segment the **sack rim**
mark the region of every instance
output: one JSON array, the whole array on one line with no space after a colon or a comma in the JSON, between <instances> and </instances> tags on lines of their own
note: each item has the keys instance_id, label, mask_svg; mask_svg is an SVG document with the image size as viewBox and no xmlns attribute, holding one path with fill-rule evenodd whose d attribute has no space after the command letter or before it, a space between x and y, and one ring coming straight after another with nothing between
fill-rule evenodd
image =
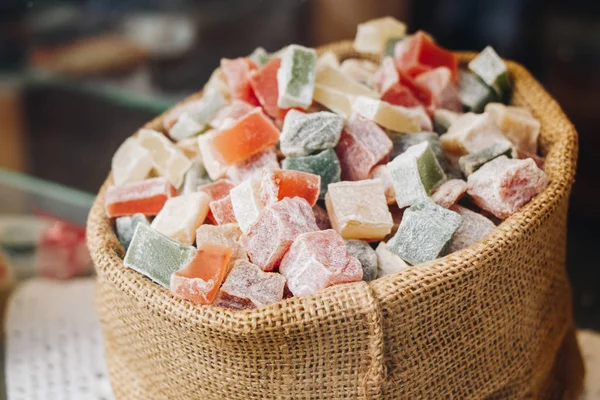
<instances>
[{"instance_id":1,"label":"sack rim","mask_svg":"<svg viewBox=\"0 0 600 400\"><path fill-rule=\"evenodd\" d=\"M209 334L228 335L264 335L273 330L302 330L320 320L342 315L352 311L365 312L360 300L367 290L383 308L407 294L415 298L424 295L443 283L468 275L481 273L479 259L500 258L502 254L510 251L528 231L540 227L570 191L574 177L577 157L577 133L558 104L523 66L513 61L506 62L514 83L513 102L525 106L542 122L540 146L547 158L545 169L550 182L545 190L517 212L498 225L494 231L483 240L469 247L430 262L369 282L358 282L333 286L311 295L295 297L258 309L237 311L219 307L198 305L176 297L167 289L123 265L124 250L114 232L111 221L104 214L104 193L113 180L110 174L100 190L88 217L87 232L88 247L100 279L109 281L126 294L135 298L139 305L165 320L183 327L193 325ZM359 54L353 50L351 40L321 46L317 51L321 53L332 49L341 59L357 57L377 61L377 55ZM469 61L477 53L471 52L456 52L461 63ZM544 121L546 115L552 115L563 124L549 126ZM164 113L139 129L161 123ZM200 96L201 91L185 99L183 103ZM522 86L525 82L537 90L528 90ZM453 273L447 273L451 266Z\"/></svg>"}]
</instances>

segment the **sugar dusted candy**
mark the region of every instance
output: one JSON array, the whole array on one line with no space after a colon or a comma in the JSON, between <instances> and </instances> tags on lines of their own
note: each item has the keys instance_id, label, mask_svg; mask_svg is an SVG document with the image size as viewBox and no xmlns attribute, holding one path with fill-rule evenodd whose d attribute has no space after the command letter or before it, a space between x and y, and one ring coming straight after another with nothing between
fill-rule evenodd
<instances>
[{"instance_id":1,"label":"sugar dusted candy","mask_svg":"<svg viewBox=\"0 0 600 400\"><path fill-rule=\"evenodd\" d=\"M345 240L344 242L349 254L357 258L362 266L363 274L362 280L367 282L376 279L378 270L378 261L376 252L367 242L360 240Z\"/></svg>"},{"instance_id":2,"label":"sugar dusted candy","mask_svg":"<svg viewBox=\"0 0 600 400\"><path fill-rule=\"evenodd\" d=\"M320 188L321 184L319 175L295 170L263 170L260 189L260 195L261 201L265 204L269 204L274 203L287 197L291 198L296 197L304 198L311 206L315 205L319 197Z\"/></svg>"},{"instance_id":3,"label":"sugar dusted candy","mask_svg":"<svg viewBox=\"0 0 600 400\"><path fill-rule=\"evenodd\" d=\"M399 207L403 208L417 203L426 200L433 190L438 186L446 179L445 175L428 143L425 142L412 146L403 153L398 156L391 162L386 165L391 175L396 195L396 201Z\"/></svg>"},{"instance_id":4,"label":"sugar dusted candy","mask_svg":"<svg viewBox=\"0 0 600 400\"><path fill-rule=\"evenodd\" d=\"M221 68L216 68L210 76L208 81L203 88L204 91L215 89L220 92L227 101L231 101L231 94L225 73L223 71ZM169 128L165 127L165 131Z\"/></svg>"},{"instance_id":5,"label":"sugar dusted candy","mask_svg":"<svg viewBox=\"0 0 600 400\"><path fill-rule=\"evenodd\" d=\"M379 278L390 275L397 272L410 268L410 266L401 258L390 250L385 242L380 242L377 247L375 252L377 257L378 265L377 278Z\"/></svg>"},{"instance_id":6,"label":"sugar dusted candy","mask_svg":"<svg viewBox=\"0 0 600 400\"><path fill-rule=\"evenodd\" d=\"M334 284L345 283L360 281L363 276L363 271L359 260L349 253L341 237L333 230L302 233L294 241L281 263L279 270L282 275L286 277L289 290L296 296L311 294Z\"/></svg>"},{"instance_id":7,"label":"sugar dusted candy","mask_svg":"<svg viewBox=\"0 0 600 400\"><path fill-rule=\"evenodd\" d=\"M227 100L220 89L212 88L207 85L204 89L204 93L201 98L189 101L182 104L178 105L167 113L163 119L163 127L166 132L170 132L181 116L186 115L199 125L203 131L206 127L206 124L214 117L219 110L227 104Z\"/></svg>"},{"instance_id":8,"label":"sugar dusted candy","mask_svg":"<svg viewBox=\"0 0 600 400\"><path fill-rule=\"evenodd\" d=\"M186 173L183 184L181 190L181 194L187 194L192 193L197 191L199 187L206 184L210 182L210 180L204 167L200 160L197 159L192 161L192 165Z\"/></svg>"},{"instance_id":9,"label":"sugar dusted candy","mask_svg":"<svg viewBox=\"0 0 600 400\"><path fill-rule=\"evenodd\" d=\"M255 154L249 158L237 164L235 164L228 168L226 175L234 183L238 184L247 179L260 179L262 176L262 169L279 169L280 167L277 157L276 151L274 147L269 147Z\"/></svg>"},{"instance_id":10,"label":"sugar dusted candy","mask_svg":"<svg viewBox=\"0 0 600 400\"><path fill-rule=\"evenodd\" d=\"M391 141L383 130L373 122L357 113L353 113L347 122L335 150L340 162L342 169L342 179L347 180L359 180L366 179L373 167L384 160L389 154L393 145Z\"/></svg>"},{"instance_id":11,"label":"sugar dusted candy","mask_svg":"<svg viewBox=\"0 0 600 400\"><path fill-rule=\"evenodd\" d=\"M369 88L374 90L374 74L377 69L377 64L374 63L368 60L350 59L345 59L339 67L341 72L352 79L356 82Z\"/></svg>"},{"instance_id":12,"label":"sugar dusted candy","mask_svg":"<svg viewBox=\"0 0 600 400\"><path fill-rule=\"evenodd\" d=\"M196 137L190 137L177 142L175 145L185 156L193 162L196 160L201 162L199 155L198 141Z\"/></svg>"},{"instance_id":13,"label":"sugar dusted candy","mask_svg":"<svg viewBox=\"0 0 600 400\"><path fill-rule=\"evenodd\" d=\"M264 207L263 203L260 199L260 181L253 179L247 179L232 189L230 193L233 212L242 232L247 232L252 225L259 217L260 213Z\"/></svg>"},{"instance_id":14,"label":"sugar dusted candy","mask_svg":"<svg viewBox=\"0 0 600 400\"><path fill-rule=\"evenodd\" d=\"M432 109L442 108L457 112L462 112L462 105L460 101L459 96L453 81L452 73L448 67L438 67L420 74L415 79L415 83L429 90L432 95Z\"/></svg>"},{"instance_id":15,"label":"sugar dusted candy","mask_svg":"<svg viewBox=\"0 0 600 400\"><path fill-rule=\"evenodd\" d=\"M442 149L439 137L435 132L416 132L416 133L404 134L391 134L390 137L393 143L393 148L390 157L392 160L399 155L403 153L412 146L425 142L429 144L437 159L440 164L443 168L446 162L444 153Z\"/></svg>"},{"instance_id":16,"label":"sugar dusted candy","mask_svg":"<svg viewBox=\"0 0 600 400\"><path fill-rule=\"evenodd\" d=\"M219 225L232 223L236 223L237 221L235 217L233 209L230 194L220 199L212 201L209 204L210 211L213 219Z\"/></svg>"},{"instance_id":17,"label":"sugar dusted candy","mask_svg":"<svg viewBox=\"0 0 600 400\"><path fill-rule=\"evenodd\" d=\"M505 156L501 156L485 164L485 165L468 177L468 194L472 197L475 204L499 218L504 219L517 211L526 204L536 195L543 191L547 185L548 181L546 174L538 168L533 159L520 160L510 159Z\"/></svg>"},{"instance_id":18,"label":"sugar dusted candy","mask_svg":"<svg viewBox=\"0 0 600 400\"><path fill-rule=\"evenodd\" d=\"M536 154L538 146L538 141L541 125L539 121L535 119L527 109L521 107L509 106L499 103L490 103L485 107L485 111L490 114L492 118L503 133L516 147L525 152Z\"/></svg>"},{"instance_id":19,"label":"sugar dusted candy","mask_svg":"<svg viewBox=\"0 0 600 400\"><path fill-rule=\"evenodd\" d=\"M493 222L484 216L459 205L454 205L450 209L462 216L463 222L453 235L448 247L448 254L465 248L482 239L494 230L495 226Z\"/></svg>"},{"instance_id":20,"label":"sugar dusted candy","mask_svg":"<svg viewBox=\"0 0 600 400\"><path fill-rule=\"evenodd\" d=\"M331 183L339 182L341 174L341 166L335 151L331 149L328 149L316 154L302 157L287 157L282 162L282 168L288 170L304 171L316 175L320 176L320 191L319 198L323 199L328 189L328 185Z\"/></svg>"},{"instance_id":21,"label":"sugar dusted candy","mask_svg":"<svg viewBox=\"0 0 600 400\"><path fill-rule=\"evenodd\" d=\"M401 36L397 36L391 37L387 40L385 48L383 52L382 57L389 57L393 58L395 50L396 45L400 42L405 39L405 35Z\"/></svg>"},{"instance_id":22,"label":"sugar dusted candy","mask_svg":"<svg viewBox=\"0 0 600 400\"><path fill-rule=\"evenodd\" d=\"M146 276L155 282L165 287L169 287L170 278L173 273L191 262L197 253L195 248L181 243L167 237L159 233L150 227L144 224L138 224L123 261L125 266L134 270Z\"/></svg>"},{"instance_id":23,"label":"sugar dusted candy","mask_svg":"<svg viewBox=\"0 0 600 400\"><path fill-rule=\"evenodd\" d=\"M210 201L218 200L221 199L229 194L231 190L235 185L231 181L227 179L218 179L218 180L203 185L197 188L198 191L206 193L208 196Z\"/></svg>"},{"instance_id":24,"label":"sugar dusted candy","mask_svg":"<svg viewBox=\"0 0 600 400\"><path fill-rule=\"evenodd\" d=\"M151 152L153 160L153 167L160 175L166 178L172 183L175 188L179 188L183 182L185 174L192 164L190 160L175 145L159 132L148 129L141 129L138 134L137 138L140 144Z\"/></svg>"},{"instance_id":25,"label":"sugar dusted candy","mask_svg":"<svg viewBox=\"0 0 600 400\"><path fill-rule=\"evenodd\" d=\"M418 31L397 44L395 49L394 58L397 68L413 77L415 77L422 73L438 67L447 67L451 72L453 79L456 79L458 67L458 57L453 53L436 45L430 37L422 31Z\"/></svg>"},{"instance_id":26,"label":"sugar dusted candy","mask_svg":"<svg viewBox=\"0 0 600 400\"><path fill-rule=\"evenodd\" d=\"M281 64L281 60L278 58L274 58L258 70L253 72L250 79L250 83L259 102L263 108L266 114L275 119L282 120L285 116L288 109L279 107L278 104L279 93L278 88L277 74Z\"/></svg>"},{"instance_id":27,"label":"sugar dusted candy","mask_svg":"<svg viewBox=\"0 0 600 400\"><path fill-rule=\"evenodd\" d=\"M514 151L510 142L501 141L503 142L495 143L488 147L478 151L460 157L458 161L460 169L465 176L469 176L486 163L494 159L503 155L512 158Z\"/></svg>"},{"instance_id":28,"label":"sugar dusted candy","mask_svg":"<svg viewBox=\"0 0 600 400\"><path fill-rule=\"evenodd\" d=\"M183 113L179 118L173 127L169 130L169 135L173 140L178 141L188 138L196 136L205 129L198 123L187 113Z\"/></svg>"},{"instance_id":29,"label":"sugar dusted candy","mask_svg":"<svg viewBox=\"0 0 600 400\"><path fill-rule=\"evenodd\" d=\"M306 109L311 105L315 83L316 71L316 52L312 49L297 45L290 45L281 53L281 65L277 73L278 91L278 107L285 108L300 107L298 108Z\"/></svg>"},{"instance_id":30,"label":"sugar dusted candy","mask_svg":"<svg viewBox=\"0 0 600 400\"><path fill-rule=\"evenodd\" d=\"M234 59L221 59L221 68L226 78L232 98L244 101L251 104L256 105L257 101L250 84L250 80L251 72L257 69L257 65L250 58L241 57Z\"/></svg>"},{"instance_id":31,"label":"sugar dusted candy","mask_svg":"<svg viewBox=\"0 0 600 400\"><path fill-rule=\"evenodd\" d=\"M333 51L327 51L318 56L316 63L316 71L318 72L322 67L328 66L336 68L340 68L340 62L338 57Z\"/></svg>"},{"instance_id":32,"label":"sugar dusted candy","mask_svg":"<svg viewBox=\"0 0 600 400\"><path fill-rule=\"evenodd\" d=\"M495 123L491 115L485 112L481 114L467 113L460 116L450 127L446 133L440 136L442 147L446 153L457 157L482 150L498 142L507 142L507 140L501 131Z\"/></svg>"},{"instance_id":33,"label":"sugar dusted candy","mask_svg":"<svg viewBox=\"0 0 600 400\"><path fill-rule=\"evenodd\" d=\"M290 110L286 116L284 122L280 137L280 148L283 154L287 156L305 156L323 150L334 148L338 143L344 124L343 119L337 114L329 112L325 112L305 113L294 110Z\"/></svg>"},{"instance_id":34,"label":"sugar dusted candy","mask_svg":"<svg viewBox=\"0 0 600 400\"><path fill-rule=\"evenodd\" d=\"M313 211L315 218L316 223L319 229L322 230L331 229L331 223L327 211L320 206L316 204L313 208Z\"/></svg>"},{"instance_id":35,"label":"sugar dusted candy","mask_svg":"<svg viewBox=\"0 0 600 400\"><path fill-rule=\"evenodd\" d=\"M494 91L488 86L478 77L470 71L460 69L459 72L458 87L459 97L462 104L465 107L470 111L477 112L481 112L487 103L494 101L495 97Z\"/></svg>"},{"instance_id":36,"label":"sugar dusted candy","mask_svg":"<svg viewBox=\"0 0 600 400\"><path fill-rule=\"evenodd\" d=\"M441 109L436 109L433 114L433 126L435 131L440 135L446 133L452 124L458 119L461 114L449 110Z\"/></svg>"},{"instance_id":37,"label":"sugar dusted candy","mask_svg":"<svg viewBox=\"0 0 600 400\"><path fill-rule=\"evenodd\" d=\"M437 204L445 208L449 208L459 201L466 192L467 190L467 182L461 179L452 179L445 182L435 190L432 194L431 199Z\"/></svg>"},{"instance_id":38,"label":"sugar dusted candy","mask_svg":"<svg viewBox=\"0 0 600 400\"><path fill-rule=\"evenodd\" d=\"M149 174L153 167L152 153L140 144L138 140L134 137L130 137L124 141L115 153L112 159L112 175L115 185L120 185L132 182L140 181L146 178Z\"/></svg>"},{"instance_id":39,"label":"sugar dusted candy","mask_svg":"<svg viewBox=\"0 0 600 400\"><path fill-rule=\"evenodd\" d=\"M353 46L355 50L359 52L376 53L383 53L389 40L392 38L404 37L406 33L406 25L391 17L384 17L382 18L374 19L358 25L357 32Z\"/></svg>"},{"instance_id":40,"label":"sugar dusted candy","mask_svg":"<svg viewBox=\"0 0 600 400\"><path fill-rule=\"evenodd\" d=\"M357 82L345 74L339 69L328 66L324 66L317 72L316 79L316 84L328 87L339 91L349 95L358 96L363 96L373 98L379 98L378 93L368 87Z\"/></svg>"},{"instance_id":41,"label":"sugar dusted candy","mask_svg":"<svg viewBox=\"0 0 600 400\"><path fill-rule=\"evenodd\" d=\"M349 117L352 111L352 104L354 96L348 94L336 89L323 85L316 84L314 91L314 101L326 107L330 110L346 118Z\"/></svg>"},{"instance_id":42,"label":"sugar dusted candy","mask_svg":"<svg viewBox=\"0 0 600 400\"><path fill-rule=\"evenodd\" d=\"M273 123L260 109L256 109L244 116L229 128L205 134L199 137L199 146L205 166L212 180L224 176L229 166L242 162L259 152L274 145L279 139L279 132Z\"/></svg>"},{"instance_id":43,"label":"sugar dusted candy","mask_svg":"<svg viewBox=\"0 0 600 400\"><path fill-rule=\"evenodd\" d=\"M167 179L163 178L153 178L142 181L130 183L119 186L111 186L107 189L105 197L105 211L108 218L131 215L139 213L149 216L156 215L161 209L168 199L176 194L175 189Z\"/></svg>"},{"instance_id":44,"label":"sugar dusted candy","mask_svg":"<svg viewBox=\"0 0 600 400\"><path fill-rule=\"evenodd\" d=\"M210 122L211 127L218 129L224 126L227 120L228 123L235 122L253 110L255 107L241 100L233 100L232 103L224 107L220 110Z\"/></svg>"},{"instance_id":45,"label":"sugar dusted candy","mask_svg":"<svg viewBox=\"0 0 600 400\"><path fill-rule=\"evenodd\" d=\"M270 271L277 267L294 240L302 233L314 231L319 229L315 221L314 213L306 200L300 197L286 198L276 203L266 206L261 212L257 220L241 238L241 243L245 246L251 261L265 271Z\"/></svg>"},{"instance_id":46,"label":"sugar dusted candy","mask_svg":"<svg viewBox=\"0 0 600 400\"><path fill-rule=\"evenodd\" d=\"M194 257L189 263L173 273L170 280L170 290L176 295L197 304L211 304L215 297L228 271L227 266L232 254L232 249L226 246L219 244L205 242L200 244Z\"/></svg>"},{"instance_id":47,"label":"sugar dusted candy","mask_svg":"<svg viewBox=\"0 0 600 400\"><path fill-rule=\"evenodd\" d=\"M138 224L142 224L150 226L148 219L145 215L139 213L131 216L126 216L120 217L115 220L115 230L118 238L123 247L127 249L129 246L133 237L133 235Z\"/></svg>"},{"instance_id":48,"label":"sugar dusted candy","mask_svg":"<svg viewBox=\"0 0 600 400\"><path fill-rule=\"evenodd\" d=\"M195 106L188 109L180 115L176 122L169 130L169 134L175 141L179 141L189 137L194 136L207 129L208 124L227 103L222 94L217 89L207 89L200 100L194 103Z\"/></svg>"},{"instance_id":49,"label":"sugar dusted candy","mask_svg":"<svg viewBox=\"0 0 600 400\"><path fill-rule=\"evenodd\" d=\"M510 91L511 85L506 65L490 45L488 46L472 60L468 64L469 69L473 72L489 86L493 88L499 98L504 98Z\"/></svg>"},{"instance_id":50,"label":"sugar dusted candy","mask_svg":"<svg viewBox=\"0 0 600 400\"><path fill-rule=\"evenodd\" d=\"M403 217L397 232L387 243L387 248L412 266L433 260L441 254L455 232L462 223L462 218L459 214L438 205L427 199L426 201L413 205L404 212Z\"/></svg>"},{"instance_id":51,"label":"sugar dusted candy","mask_svg":"<svg viewBox=\"0 0 600 400\"><path fill-rule=\"evenodd\" d=\"M429 119L422 108L410 108L392 105L386 102L366 97L355 97L351 106L353 111L372 121L386 128L397 132L408 133L417 132L421 130L422 123L425 118Z\"/></svg>"},{"instance_id":52,"label":"sugar dusted candy","mask_svg":"<svg viewBox=\"0 0 600 400\"><path fill-rule=\"evenodd\" d=\"M393 204L396 202L395 197L395 192L391 175L386 165L379 165L372 169L368 179L377 179L381 181L384 187L384 191L387 203L388 204Z\"/></svg>"},{"instance_id":53,"label":"sugar dusted candy","mask_svg":"<svg viewBox=\"0 0 600 400\"><path fill-rule=\"evenodd\" d=\"M266 64L266 63L270 61L271 57L267 51L263 48L261 47L257 47L248 57L258 66L262 66Z\"/></svg>"},{"instance_id":54,"label":"sugar dusted candy","mask_svg":"<svg viewBox=\"0 0 600 400\"><path fill-rule=\"evenodd\" d=\"M224 245L232 249L232 254L228 266L229 271L237 260L249 260L245 250L239 242L240 237L242 233L237 224L233 223L227 223L229 224L216 225L202 224L196 231L196 243L199 245L206 242L220 244Z\"/></svg>"},{"instance_id":55,"label":"sugar dusted candy","mask_svg":"<svg viewBox=\"0 0 600 400\"><path fill-rule=\"evenodd\" d=\"M229 308L240 309L259 308L283 300L284 289L286 282L286 278L280 274L271 272L264 272L257 266L247 261L237 261L221 287L218 297L218 302L226 302L231 305L238 305Z\"/></svg>"},{"instance_id":56,"label":"sugar dusted candy","mask_svg":"<svg viewBox=\"0 0 600 400\"><path fill-rule=\"evenodd\" d=\"M395 105L407 107L416 107L424 104L428 105L431 101L431 94L427 91L421 90L413 80L406 75L401 75L397 69L391 57L385 57L382 61L380 66L376 72L374 78L377 88L381 95L381 100L389 103Z\"/></svg>"},{"instance_id":57,"label":"sugar dusted candy","mask_svg":"<svg viewBox=\"0 0 600 400\"><path fill-rule=\"evenodd\" d=\"M388 208L384 192L384 187L380 180L362 180L353 182L349 181L330 184L326 199L326 206L333 228L345 239L352 239L375 240L381 239L391 232L393 221Z\"/></svg>"},{"instance_id":58,"label":"sugar dusted candy","mask_svg":"<svg viewBox=\"0 0 600 400\"><path fill-rule=\"evenodd\" d=\"M190 245L194 243L196 230L204 221L207 215L209 207L209 196L201 192L197 192L170 198L165 204L153 221L151 225L156 231L185 244Z\"/></svg>"}]
</instances>

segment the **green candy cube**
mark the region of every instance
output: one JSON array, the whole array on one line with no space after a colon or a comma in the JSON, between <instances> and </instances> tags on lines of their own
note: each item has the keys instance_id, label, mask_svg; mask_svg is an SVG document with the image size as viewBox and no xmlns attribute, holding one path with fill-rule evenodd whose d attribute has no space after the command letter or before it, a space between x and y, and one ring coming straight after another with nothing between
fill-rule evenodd
<instances>
[{"instance_id":1,"label":"green candy cube","mask_svg":"<svg viewBox=\"0 0 600 400\"><path fill-rule=\"evenodd\" d=\"M474 73L496 92L497 97L501 99L506 99L511 89L511 85L507 68L504 62L491 46L487 46L483 51L479 53L476 57L469 62L468 67Z\"/></svg>"},{"instance_id":2,"label":"green candy cube","mask_svg":"<svg viewBox=\"0 0 600 400\"><path fill-rule=\"evenodd\" d=\"M343 118L334 113L325 111L307 114L294 110L290 110L286 115L280 137L280 148L283 154L287 156L306 156L322 150L334 148L339 141L344 124Z\"/></svg>"},{"instance_id":3,"label":"green candy cube","mask_svg":"<svg viewBox=\"0 0 600 400\"><path fill-rule=\"evenodd\" d=\"M277 72L278 92L278 107L283 108L290 108L297 107L307 109L312 103L316 74L316 62L317 58L315 50L297 45L290 45L281 53L281 65Z\"/></svg>"},{"instance_id":4,"label":"green candy cube","mask_svg":"<svg viewBox=\"0 0 600 400\"><path fill-rule=\"evenodd\" d=\"M462 217L456 212L449 210L430 201L425 201L413 205L404 212L403 217L397 232L387 243L388 250L397 255L412 266L433 260L440 256L456 231L462 223Z\"/></svg>"},{"instance_id":5,"label":"green candy cube","mask_svg":"<svg viewBox=\"0 0 600 400\"><path fill-rule=\"evenodd\" d=\"M334 150L328 149L317 154L303 157L291 157L285 158L282 162L282 169L293 170L306 172L321 176L321 180L320 193L319 198L324 199L328 189L328 185L331 183L339 182L341 174L341 167L337 156Z\"/></svg>"},{"instance_id":6,"label":"green candy cube","mask_svg":"<svg viewBox=\"0 0 600 400\"><path fill-rule=\"evenodd\" d=\"M271 57L267 51L263 48L261 47L257 47L248 57L253 61L259 66L261 66L265 64L269 61L270 61Z\"/></svg>"},{"instance_id":7,"label":"green candy cube","mask_svg":"<svg viewBox=\"0 0 600 400\"><path fill-rule=\"evenodd\" d=\"M478 112L482 112L486 104L495 101L495 95L494 91L472 72L461 69L459 72L458 86L459 98L463 106L467 108L469 111Z\"/></svg>"},{"instance_id":8,"label":"green candy cube","mask_svg":"<svg viewBox=\"0 0 600 400\"><path fill-rule=\"evenodd\" d=\"M167 237L159 233L147 225L138 223L134 234L124 259L124 265L146 276L155 282L165 287L169 288L171 275L175 272L191 262L197 253L194 247L185 245Z\"/></svg>"},{"instance_id":9,"label":"green candy cube","mask_svg":"<svg viewBox=\"0 0 600 400\"><path fill-rule=\"evenodd\" d=\"M400 208L404 208L428 199L432 191L443 182L446 178L445 174L428 142L424 142L410 147L405 151L387 164L391 177L396 195L396 202Z\"/></svg>"},{"instance_id":10,"label":"green candy cube","mask_svg":"<svg viewBox=\"0 0 600 400\"><path fill-rule=\"evenodd\" d=\"M479 151L460 157L458 162L460 168L463 173L467 177L476 171L482 166L488 162L503 155L513 159L513 148L510 142L504 141L495 143L489 147L483 149Z\"/></svg>"},{"instance_id":11,"label":"green candy cube","mask_svg":"<svg viewBox=\"0 0 600 400\"><path fill-rule=\"evenodd\" d=\"M377 278L378 268L378 258L374 249L366 241L360 240L344 240L347 250L350 254L358 259L361 264L363 271L363 281L371 281Z\"/></svg>"},{"instance_id":12,"label":"green candy cube","mask_svg":"<svg viewBox=\"0 0 600 400\"><path fill-rule=\"evenodd\" d=\"M135 231L138 224L143 224L147 226L150 226L148 219L144 214L138 213L131 216L125 216L117 218L115 222L115 228L118 239L125 249L128 249L129 247Z\"/></svg>"},{"instance_id":13,"label":"green candy cube","mask_svg":"<svg viewBox=\"0 0 600 400\"><path fill-rule=\"evenodd\" d=\"M396 44L401 41L406 37L404 36L395 36L397 37L392 37L388 39L382 56L382 59L387 56L389 56L393 57L394 55Z\"/></svg>"},{"instance_id":14,"label":"green candy cube","mask_svg":"<svg viewBox=\"0 0 600 400\"><path fill-rule=\"evenodd\" d=\"M439 135L433 132L416 132L418 133L402 134L395 134L390 136L393 143L393 148L390 157L393 159L406 151L410 147L425 142L429 143L430 146L441 166L444 167L445 163L445 159L440 142Z\"/></svg>"}]
</instances>

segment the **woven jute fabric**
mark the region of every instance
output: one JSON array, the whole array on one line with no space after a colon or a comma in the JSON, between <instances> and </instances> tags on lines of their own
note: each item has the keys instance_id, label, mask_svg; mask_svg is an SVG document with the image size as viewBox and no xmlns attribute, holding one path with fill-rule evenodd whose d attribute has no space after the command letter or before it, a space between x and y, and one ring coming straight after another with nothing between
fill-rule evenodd
<instances>
[{"instance_id":1,"label":"woven jute fabric","mask_svg":"<svg viewBox=\"0 0 600 400\"><path fill-rule=\"evenodd\" d=\"M102 207L109 178L100 191L87 223L88 243L98 274L96 304L102 324L109 374L117 399L362 399L473 398L488 399L544 398L576 399L582 386L583 366L575 336L571 310L571 292L565 269L566 222L569 196L574 177L577 152L577 133L557 103L521 65L507 62L514 84L513 104L527 107L542 124L541 145L550 182L546 190L513 216L504 221L488 238L470 247L437 260L369 283L362 282L335 286L309 296L296 297L253 311L235 311L209 306L198 306L180 299L138 273L123 266L124 252ZM334 51L340 58L359 57L347 41L318 49ZM144 126L162 131L160 116ZM460 53L463 63L474 54Z\"/></svg>"}]
</instances>

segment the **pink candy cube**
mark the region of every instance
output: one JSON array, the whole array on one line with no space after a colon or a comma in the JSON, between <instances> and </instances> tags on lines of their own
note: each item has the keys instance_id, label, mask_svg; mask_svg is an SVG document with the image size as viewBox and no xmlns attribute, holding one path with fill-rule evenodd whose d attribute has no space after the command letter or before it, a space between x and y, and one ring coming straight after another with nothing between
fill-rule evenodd
<instances>
[{"instance_id":1,"label":"pink candy cube","mask_svg":"<svg viewBox=\"0 0 600 400\"><path fill-rule=\"evenodd\" d=\"M221 129L225 121L230 121L235 122L247 114L255 108L253 106L241 100L234 100L231 104L221 109L216 115L210 123L211 127L217 129Z\"/></svg>"},{"instance_id":2,"label":"pink candy cube","mask_svg":"<svg viewBox=\"0 0 600 400\"><path fill-rule=\"evenodd\" d=\"M505 156L501 156L489 162L468 177L468 193L479 207L490 212L498 218L505 219L517 211L535 196L545 189L548 183L548 179L544 171L538 168L533 159L520 160L510 159Z\"/></svg>"},{"instance_id":3,"label":"pink candy cube","mask_svg":"<svg viewBox=\"0 0 600 400\"><path fill-rule=\"evenodd\" d=\"M388 157L392 149L393 144L384 131L374 122L356 113L354 113L347 122L345 126L338 144L335 149L341 165L342 171L342 179L353 181L367 179L372 168L382 162Z\"/></svg>"},{"instance_id":4,"label":"pink candy cube","mask_svg":"<svg viewBox=\"0 0 600 400\"><path fill-rule=\"evenodd\" d=\"M289 290L296 296L310 294L335 284L346 283L360 281L363 276L363 270L359 260L349 254L343 240L339 234L333 230L320 231L304 233L298 236L283 259L280 266L280 273L287 278Z\"/></svg>"},{"instance_id":5,"label":"pink candy cube","mask_svg":"<svg viewBox=\"0 0 600 400\"><path fill-rule=\"evenodd\" d=\"M422 73L415 78L415 83L428 89L432 95L432 102L430 111L440 108L450 110L456 112L462 112L462 105L458 96L458 92L452 78L452 73L448 67L439 67L423 73Z\"/></svg>"},{"instance_id":6,"label":"pink candy cube","mask_svg":"<svg viewBox=\"0 0 600 400\"><path fill-rule=\"evenodd\" d=\"M467 191L467 182L461 179L452 179L447 181L440 186L433 192L431 197L434 202L442 207L449 208L459 201Z\"/></svg>"},{"instance_id":7,"label":"pink candy cube","mask_svg":"<svg viewBox=\"0 0 600 400\"><path fill-rule=\"evenodd\" d=\"M259 215L258 219L240 239L240 243L245 247L252 262L257 265L264 271L270 271L277 267L297 236L303 233L318 230L312 208L306 200L300 197L294 197L281 200L264 208Z\"/></svg>"},{"instance_id":8,"label":"pink candy cube","mask_svg":"<svg viewBox=\"0 0 600 400\"><path fill-rule=\"evenodd\" d=\"M209 206L212 215L212 219L216 222L217 225L221 225L231 223L236 223L237 221L234 215L230 194L220 199L210 202Z\"/></svg>"},{"instance_id":9,"label":"pink candy cube","mask_svg":"<svg viewBox=\"0 0 600 400\"><path fill-rule=\"evenodd\" d=\"M227 173L227 177L236 184L238 184L249 178L257 179L261 179L263 169L279 169L280 167L277 157L276 151L274 147L270 147L258 153L257 153L241 163L235 164L228 168Z\"/></svg>"},{"instance_id":10,"label":"pink candy cube","mask_svg":"<svg viewBox=\"0 0 600 400\"><path fill-rule=\"evenodd\" d=\"M257 69L256 64L251 60L244 57L233 59L221 59L221 69L225 75L232 97L254 105L259 105L250 83L251 72Z\"/></svg>"},{"instance_id":11,"label":"pink candy cube","mask_svg":"<svg viewBox=\"0 0 600 400\"><path fill-rule=\"evenodd\" d=\"M240 309L259 308L282 300L286 281L285 277L278 273L268 272L264 272L256 265L244 260L238 260L222 285L215 303L229 308Z\"/></svg>"}]
</instances>

